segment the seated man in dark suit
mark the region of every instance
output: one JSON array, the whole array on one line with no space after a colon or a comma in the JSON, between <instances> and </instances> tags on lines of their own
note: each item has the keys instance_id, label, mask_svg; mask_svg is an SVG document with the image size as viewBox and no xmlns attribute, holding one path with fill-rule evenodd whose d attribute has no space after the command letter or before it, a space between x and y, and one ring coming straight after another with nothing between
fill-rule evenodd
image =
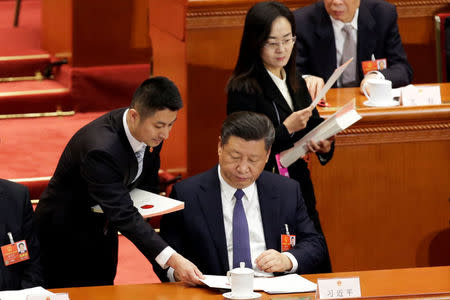
<instances>
[{"instance_id":1,"label":"seated man in dark suit","mask_svg":"<svg viewBox=\"0 0 450 300\"><path fill-rule=\"evenodd\" d=\"M412 81L412 72L402 45L397 23L397 14L395 6L383 0L321 0L321 1L295 11L297 60L297 67L302 74L311 75L305 79L311 94L314 96L323 85L323 81L328 80L335 68L351 57L355 58L338 81L337 86L362 86L368 78L384 78L391 81L394 88L407 85ZM363 61L369 61L373 59L386 59L387 68L373 71L364 75L362 65ZM384 65L383 61L378 66Z\"/></svg>"},{"instance_id":2,"label":"seated man in dark suit","mask_svg":"<svg viewBox=\"0 0 450 300\"><path fill-rule=\"evenodd\" d=\"M183 281L195 284L202 275L193 264L174 251L153 229L142 217L133 204L129 192L136 187L153 192L158 192L158 173L160 166L160 153L163 141L168 137L177 117L178 110L182 107L182 101L177 87L166 77L155 77L146 80L140 85L133 96L130 107L114 110L102 116L83 127L72 137L63 152L55 172L41 198L36 210L36 217L42 253L41 257L47 288L79 286L112 285L116 274L118 254L118 230L133 243L150 260L156 260L161 267L171 266L179 272ZM104 213L95 213L92 208L98 204Z\"/></svg>"},{"instance_id":3,"label":"seated man in dark suit","mask_svg":"<svg viewBox=\"0 0 450 300\"><path fill-rule=\"evenodd\" d=\"M194 262L203 273L215 275L225 275L227 271L238 266L240 262L245 262L246 266L266 275L283 272L314 273L325 257L325 244L322 236L317 233L312 222L308 216L298 182L263 170L270 153L270 149L274 139L274 129L270 120L264 115L244 111L230 114L223 124L218 146L219 165L207 171L175 184L171 196L185 202L184 210L163 216L161 223L161 236L176 250ZM296 239L295 245L288 251L281 253L281 236L287 233ZM173 277L170 268L167 273L155 264L155 269L161 280L178 279L176 269ZM289 248L289 236L287 243Z\"/></svg>"},{"instance_id":4,"label":"seated man in dark suit","mask_svg":"<svg viewBox=\"0 0 450 300\"><path fill-rule=\"evenodd\" d=\"M17 253L26 253L28 250L29 259L13 264L6 266L2 255L0 255L0 290L12 290L28 288L43 285L42 269L40 263L40 249L39 244L32 221L33 211L29 196L28 190L25 186L6 180L0 179L0 247L12 243L8 234L9 233L14 242L18 242L17 247ZM24 243L20 241L25 240L27 248Z\"/></svg>"}]
</instances>

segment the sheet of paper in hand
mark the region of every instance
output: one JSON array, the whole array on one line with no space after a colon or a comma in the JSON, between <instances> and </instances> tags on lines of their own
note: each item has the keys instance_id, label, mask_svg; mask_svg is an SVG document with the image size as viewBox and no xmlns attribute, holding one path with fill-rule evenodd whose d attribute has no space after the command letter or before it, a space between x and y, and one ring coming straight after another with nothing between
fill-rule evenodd
<instances>
[{"instance_id":1,"label":"sheet of paper in hand","mask_svg":"<svg viewBox=\"0 0 450 300\"><path fill-rule=\"evenodd\" d=\"M347 67L353 59L354 58L350 58L350 59L339 67L335 69L335 70L324 86L319 92L313 102L311 103L310 107L313 108L317 106L321 99L325 96L328 91L333 85Z\"/></svg>"},{"instance_id":2,"label":"sheet of paper in hand","mask_svg":"<svg viewBox=\"0 0 450 300\"><path fill-rule=\"evenodd\" d=\"M356 111L355 104L355 98L346 104L335 113L324 121L295 143L293 147L280 153L280 162L283 167L287 168L298 159L304 156L308 151L307 143L311 140L317 142L322 140L326 140L347 128L362 118Z\"/></svg>"},{"instance_id":3,"label":"sheet of paper in hand","mask_svg":"<svg viewBox=\"0 0 450 300\"><path fill-rule=\"evenodd\" d=\"M130 192L130 196L133 202L133 205L137 208L139 212L144 218L148 218L165 214L173 212L184 209L184 202L173 199L166 197L160 195L136 188ZM92 211L98 213L104 213L100 205L95 205L97 206L92 207Z\"/></svg>"}]
</instances>

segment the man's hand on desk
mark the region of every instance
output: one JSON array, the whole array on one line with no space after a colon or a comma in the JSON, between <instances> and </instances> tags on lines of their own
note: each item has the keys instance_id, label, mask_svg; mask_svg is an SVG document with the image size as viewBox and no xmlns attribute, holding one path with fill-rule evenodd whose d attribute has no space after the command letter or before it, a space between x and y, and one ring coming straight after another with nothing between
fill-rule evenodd
<instances>
[{"instance_id":1,"label":"man's hand on desk","mask_svg":"<svg viewBox=\"0 0 450 300\"><path fill-rule=\"evenodd\" d=\"M191 285L197 285L204 284L198 279L205 279L201 271L191 262L179 254L175 252L169 259L166 264L174 269L174 274L175 280L180 281L187 283Z\"/></svg>"},{"instance_id":2,"label":"man's hand on desk","mask_svg":"<svg viewBox=\"0 0 450 300\"><path fill-rule=\"evenodd\" d=\"M364 94L363 88L365 83L370 79L385 79L383 75L379 72L373 72L375 73L370 73L366 74L362 81L361 80L360 89L360 93L363 94ZM367 92L370 96L370 92L368 89Z\"/></svg>"},{"instance_id":3,"label":"man's hand on desk","mask_svg":"<svg viewBox=\"0 0 450 300\"><path fill-rule=\"evenodd\" d=\"M314 153L316 152L324 154L324 153L328 153L331 149L331 145L334 140L335 140L335 136L332 137L326 140L318 141L317 143L312 140L309 141L307 145L309 151Z\"/></svg>"},{"instance_id":4,"label":"man's hand on desk","mask_svg":"<svg viewBox=\"0 0 450 300\"><path fill-rule=\"evenodd\" d=\"M308 75L305 79L307 87L312 99L314 100L317 95L324 85L324 80L321 78L316 76Z\"/></svg>"},{"instance_id":5,"label":"man's hand on desk","mask_svg":"<svg viewBox=\"0 0 450 300\"><path fill-rule=\"evenodd\" d=\"M273 249L270 249L265 251L257 257L255 261L259 269L265 272L271 273L276 272L281 272L288 271L292 269L292 263L290 259L285 255Z\"/></svg>"}]
</instances>

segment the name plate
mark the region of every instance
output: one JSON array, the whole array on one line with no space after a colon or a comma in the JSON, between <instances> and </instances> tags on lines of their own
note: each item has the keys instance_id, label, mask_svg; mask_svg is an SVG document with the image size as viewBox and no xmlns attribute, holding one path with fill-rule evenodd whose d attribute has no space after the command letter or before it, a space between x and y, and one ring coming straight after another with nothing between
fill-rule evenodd
<instances>
[{"instance_id":1,"label":"name plate","mask_svg":"<svg viewBox=\"0 0 450 300\"><path fill-rule=\"evenodd\" d=\"M318 295L318 299L333 299L356 298L361 297L361 293L359 277L350 277L346 278L317 279L318 289L317 287Z\"/></svg>"},{"instance_id":2,"label":"name plate","mask_svg":"<svg viewBox=\"0 0 450 300\"><path fill-rule=\"evenodd\" d=\"M419 86L409 85L401 89L400 103L404 106L411 106L432 105L436 105L441 104L441 100L440 87L438 86Z\"/></svg>"}]
</instances>

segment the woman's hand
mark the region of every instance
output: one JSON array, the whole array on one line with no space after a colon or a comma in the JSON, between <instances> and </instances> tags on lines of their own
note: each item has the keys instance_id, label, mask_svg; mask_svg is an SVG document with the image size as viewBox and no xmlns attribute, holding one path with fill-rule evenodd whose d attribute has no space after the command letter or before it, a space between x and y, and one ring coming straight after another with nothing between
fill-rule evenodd
<instances>
[{"instance_id":1,"label":"woman's hand","mask_svg":"<svg viewBox=\"0 0 450 300\"><path fill-rule=\"evenodd\" d=\"M335 136L333 136L326 140L318 141L317 143L312 140L309 141L307 146L309 151L314 153L316 152L324 154L324 153L328 153L331 149L331 145L334 140L335 140Z\"/></svg>"},{"instance_id":2,"label":"woman's hand","mask_svg":"<svg viewBox=\"0 0 450 300\"><path fill-rule=\"evenodd\" d=\"M311 106L306 108L292 113L291 115L287 117L283 123L287 129L289 133L290 134L303 129L306 127L308 121L312 114L312 110Z\"/></svg>"}]
</instances>

